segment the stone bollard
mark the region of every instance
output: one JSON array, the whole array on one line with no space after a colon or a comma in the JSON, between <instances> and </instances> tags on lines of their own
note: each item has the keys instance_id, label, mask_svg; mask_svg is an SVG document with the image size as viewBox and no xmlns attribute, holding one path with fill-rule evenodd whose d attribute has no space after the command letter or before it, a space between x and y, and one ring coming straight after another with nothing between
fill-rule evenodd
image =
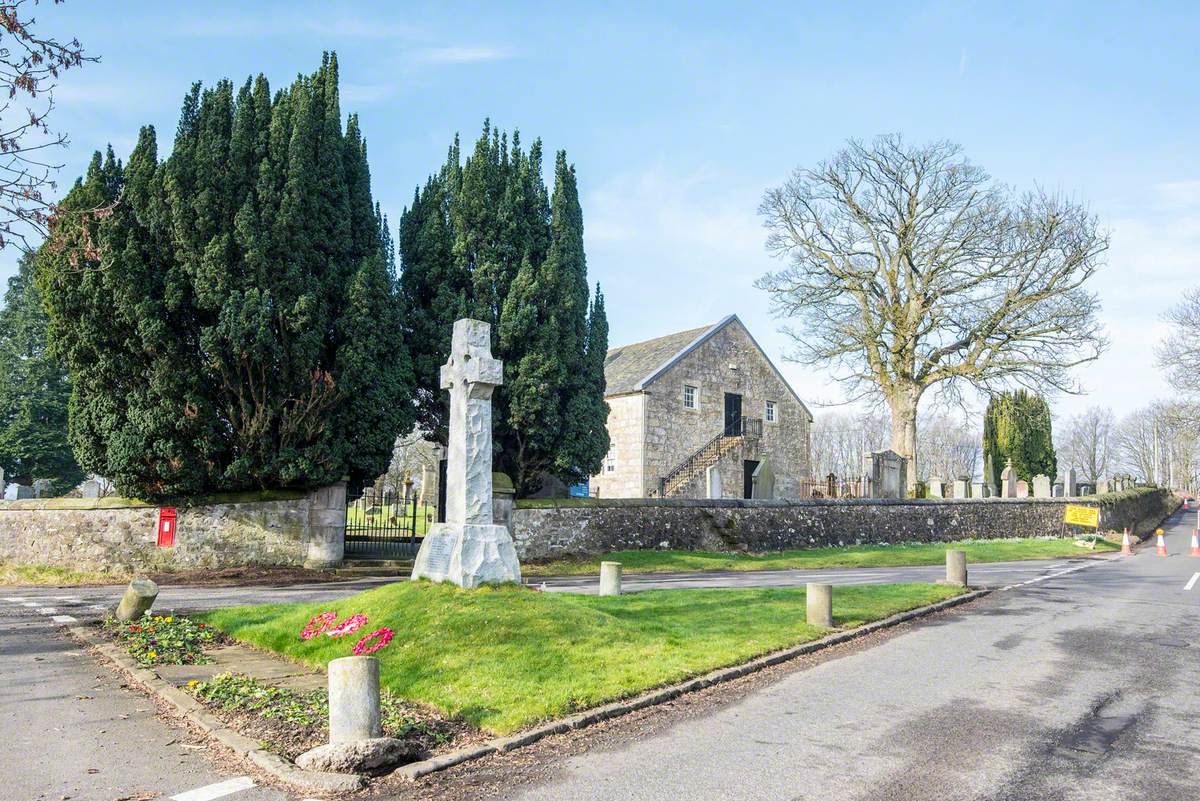
<instances>
[{"instance_id":1,"label":"stone bollard","mask_svg":"<svg viewBox=\"0 0 1200 801\"><path fill-rule=\"evenodd\" d=\"M131 621L142 617L152 606L156 599L159 589L154 581L147 579L135 579L130 582L124 593L115 613L116 619L122 621Z\"/></svg>"},{"instance_id":2,"label":"stone bollard","mask_svg":"<svg viewBox=\"0 0 1200 801\"><path fill-rule=\"evenodd\" d=\"M806 587L807 613L807 624L828 628L833 627L832 608L832 585L826 584L808 583Z\"/></svg>"},{"instance_id":3,"label":"stone bollard","mask_svg":"<svg viewBox=\"0 0 1200 801\"><path fill-rule=\"evenodd\" d=\"M963 587L967 587L967 569L965 551L949 549L946 552L946 577L943 583L950 585Z\"/></svg>"},{"instance_id":4,"label":"stone bollard","mask_svg":"<svg viewBox=\"0 0 1200 801\"><path fill-rule=\"evenodd\" d=\"M383 736L381 724L379 662L372 656L352 656L333 660L328 664L329 742L302 754L296 760L297 765L306 770L338 773L343 772L362 773L415 758L419 750L413 743Z\"/></svg>"},{"instance_id":5,"label":"stone bollard","mask_svg":"<svg viewBox=\"0 0 1200 801\"><path fill-rule=\"evenodd\" d=\"M352 656L333 660L328 664L329 732L330 743L346 742L379 737L382 735L380 708L379 664L377 658L366 656Z\"/></svg>"},{"instance_id":6,"label":"stone bollard","mask_svg":"<svg viewBox=\"0 0 1200 801\"><path fill-rule=\"evenodd\" d=\"M622 564L618 562L610 561L602 561L601 565L599 587L599 596L616 596L621 594Z\"/></svg>"}]
</instances>

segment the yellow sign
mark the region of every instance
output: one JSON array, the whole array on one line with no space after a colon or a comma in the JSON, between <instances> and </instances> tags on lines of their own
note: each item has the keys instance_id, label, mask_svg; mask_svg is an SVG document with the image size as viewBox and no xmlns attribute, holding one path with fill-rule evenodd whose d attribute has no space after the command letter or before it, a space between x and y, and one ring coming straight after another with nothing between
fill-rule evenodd
<instances>
[{"instance_id":1,"label":"yellow sign","mask_svg":"<svg viewBox=\"0 0 1200 801\"><path fill-rule=\"evenodd\" d=\"M1076 505L1066 505L1064 512L1064 523L1094 528L1099 528L1099 517L1100 509L1097 507L1091 507Z\"/></svg>"}]
</instances>

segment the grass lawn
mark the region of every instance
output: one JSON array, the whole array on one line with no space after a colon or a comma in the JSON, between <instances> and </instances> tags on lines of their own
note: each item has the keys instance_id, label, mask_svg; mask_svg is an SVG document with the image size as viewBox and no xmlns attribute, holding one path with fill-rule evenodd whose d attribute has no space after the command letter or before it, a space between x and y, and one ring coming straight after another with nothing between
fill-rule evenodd
<instances>
[{"instance_id":1,"label":"grass lawn","mask_svg":"<svg viewBox=\"0 0 1200 801\"><path fill-rule=\"evenodd\" d=\"M386 528L393 525L403 527L410 526L415 500L404 503L382 504L374 505L378 512L373 515L366 514L366 508L360 503L355 503L347 507L347 525ZM431 506L428 510L417 508L415 536L424 536L430 523L426 515L435 511Z\"/></svg>"},{"instance_id":2,"label":"grass lawn","mask_svg":"<svg viewBox=\"0 0 1200 801\"><path fill-rule=\"evenodd\" d=\"M968 563L995 562L1085 556L1117 550L1119 546L1099 539L1094 551L1074 545L1072 539L1012 539L969 541L947 544L868 545L783 551L756 555L696 551L658 550L623 551L582 559L522 565L522 574L529 576L598 574L601 560L621 561L625 572L681 572L912 566L944 564L946 550L951 547L965 551Z\"/></svg>"},{"instance_id":3,"label":"grass lawn","mask_svg":"<svg viewBox=\"0 0 1200 801\"><path fill-rule=\"evenodd\" d=\"M93 571L78 571L67 568L45 565L19 565L0 562L0 585L64 585L117 583L125 580L125 576Z\"/></svg>"},{"instance_id":4,"label":"grass lawn","mask_svg":"<svg viewBox=\"0 0 1200 801\"><path fill-rule=\"evenodd\" d=\"M467 591L426 582L398 582L331 603L256 606L217 610L197 616L243 641L316 666L350 654L357 637L300 639L300 632L313 615L332 610L343 616L361 612L370 618L360 634L386 625L397 633L392 643L379 652L382 686L401 698L426 704L494 733L503 734L554 718L823 636L827 630L805 624L804 589L690 590L653 591L608 598L540 592L514 586ZM834 588L834 624L848 628L955 595L962 590L931 584L902 584Z\"/></svg>"}]
</instances>

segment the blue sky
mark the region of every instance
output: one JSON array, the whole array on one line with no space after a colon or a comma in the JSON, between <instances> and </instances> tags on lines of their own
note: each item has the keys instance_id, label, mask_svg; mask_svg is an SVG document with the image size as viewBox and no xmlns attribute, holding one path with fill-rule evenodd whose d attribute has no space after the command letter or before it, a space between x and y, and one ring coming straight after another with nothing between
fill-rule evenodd
<instances>
[{"instance_id":1,"label":"blue sky","mask_svg":"<svg viewBox=\"0 0 1200 801\"><path fill-rule=\"evenodd\" d=\"M1082 374L1089 396L1055 399L1056 414L1068 414L1097 403L1122 414L1166 393L1150 354L1163 329L1159 316L1184 287L1200 282L1200 88L1200 3L987 3L573 4L230 3L70 2L36 9L44 30L76 36L103 61L65 75L58 92L57 124L73 138L61 179L68 186L97 148L110 141L124 158L141 124L152 123L169 143L183 94L191 83L264 72L275 87L317 66L323 49L339 52L345 111L358 111L368 140L375 195L395 222L415 185L439 164L455 131L473 141L484 118L568 152L581 180L590 275L604 285L614 346L699 325L738 312L777 362L788 347L753 280L773 267L756 211L763 189L835 153L845 139L898 131L915 140L950 138L998 179L1019 188L1046 187L1085 202L1113 235L1107 266L1096 279L1113 348ZM822 370L780 363L806 401L837 401L840 390ZM0 253L0 280L13 273L15 255Z\"/></svg>"}]
</instances>

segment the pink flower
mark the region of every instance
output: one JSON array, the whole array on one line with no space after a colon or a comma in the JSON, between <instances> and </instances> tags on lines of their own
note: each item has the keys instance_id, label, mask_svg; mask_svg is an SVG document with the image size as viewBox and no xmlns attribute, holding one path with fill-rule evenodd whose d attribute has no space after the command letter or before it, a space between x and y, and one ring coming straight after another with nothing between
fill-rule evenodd
<instances>
[{"instance_id":1,"label":"pink flower","mask_svg":"<svg viewBox=\"0 0 1200 801\"><path fill-rule=\"evenodd\" d=\"M337 638L341 637L354 632L362 628L368 621L367 615L362 614L353 614L335 627L326 632L327 636Z\"/></svg>"},{"instance_id":2,"label":"pink flower","mask_svg":"<svg viewBox=\"0 0 1200 801\"><path fill-rule=\"evenodd\" d=\"M308 623L300 635L302 640L310 640L324 632L332 625L337 618L337 612L330 611L313 616Z\"/></svg>"},{"instance_id":3,"label":"pink flower","mask_svg":"<svg viewBox=\"0 0 1200 801\"><path fill-rule=\"evenodd\" d=\"M369 655L387 646L394 637L394 632L389 628L383 627L365 636L357 642L353 649L352 653L356 656Z\"/></svg>"}]
</instances>

